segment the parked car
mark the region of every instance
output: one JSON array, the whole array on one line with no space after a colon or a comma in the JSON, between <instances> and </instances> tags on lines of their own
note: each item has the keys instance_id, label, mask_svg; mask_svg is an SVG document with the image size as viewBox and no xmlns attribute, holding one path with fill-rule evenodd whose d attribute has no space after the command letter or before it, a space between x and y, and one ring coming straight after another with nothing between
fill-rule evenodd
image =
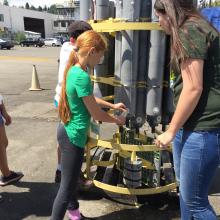
<instances>
[{"instance_id":1,"label":"parked car","mask_svg":"<svg viewBox=\"0 0 220 220\"><path fill-rule=\"evenodd\" d=\"M14 47L14 45L10 40L6 40L0 39L0 49L4 49L5 48L9 50Z\"/></svg>"},{"instance_id":2,"label":"parked car","mask_svg":"<svg viewBox=\"0 0 220 220\"><path fill-rule=\"evenodd\" d=\"M56 38L46 38L44 41L45 46L61 46L62 44L60 40Z\"/></svg>"},{"instance_id":3,"label":"parked car","mask_svg":"<svg viewBox=\"0 0 220 220\"><path fill-rule=\"evenodd\" d=\"M53 37L61 41L61 45L62 44L69 41L69 39L65 36L55 36Z\"/></svg>"},{"instance_id":4,"label":"parked car","mask_svg":"<svg viewBox=\"0 0 220 220\"><path fill-rule=\"evenodd\" d=\"M28 46L42 47L44 45L44 41L40 38L27 38L27 39L20 42L20 44L23 48L25 46L30 47Z\"/></svg>"}]
</instances>

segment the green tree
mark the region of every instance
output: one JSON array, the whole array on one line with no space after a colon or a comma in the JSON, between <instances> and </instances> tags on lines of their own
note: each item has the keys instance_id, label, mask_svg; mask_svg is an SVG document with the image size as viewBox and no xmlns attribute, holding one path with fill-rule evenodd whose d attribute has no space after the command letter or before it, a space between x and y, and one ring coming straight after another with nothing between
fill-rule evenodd
<instances>
[{"instance_id":1,"label":"green tree","mask_svg":"<svg viewBox=\"0 0 220 220\"><path fill-rule=\"evenodd\" d=\"M32 4L30 8L32 10L36 10L36 9Z\"/></svg>"},{"instance_id":2,"label":"green tree","mask_svg":"<svg viewBox=\"0 0 220 220\"><path fill-rule=\"evenodd\" d=\"M9 4L7 0L4 0L3 3L3 5L9 6Z\"/></svg>"},{"instance_id":3,"label":"green tree","mask_svg":"<svg viewBox=\"0 0 220 220\"><path fill-rule=\"evenodd\" d=\"M46 5L45 5L43 9L43 11L47 11L48 9Z\"/></svg>"},{"instance_id":4,"label":"green tree","mask_svg":"<svg viewBox=\"0 0 220 220\"><path fill-rule=\"evenodd\" d=\"M204 0L200 0L199 3L199 7L201 8L205 8L206 6L206 1Z\"/></svg>"},{"instance_id":5,"label":"green tree","mask_svg":"<svg viewBox=\"0 0 220 220\"><path fill-rule=\"evenodd\" d=\"M26 39L26 37L24 33L25 32L16 32L15 35L15 41L18 42L19 42Z\"/></svg>"},{"instance_id":6,"label":"green tree","mask_svg":"<svg viewBox=\"0 0 220 220\"><path fill-rule=\"evenodd\" d=\"M220 0L207 0L209 1L205 0L200 0L199 3L199 7L201 8L212 7L216 7L220 6Z\"/></svg>"},{"instance_id":7,"label":"green tree","mask_svg":"<svg viewBox=\"0 0 220 220\"><path fill-rule=\"evenodd\" d=\"M48 12L53 14L57 14L57 9L55 4L51 5L48 9Z\"/></svg>"},{"instance_id":8,"label":"green tree","mask_svg":"<svg viewBox=\"0 0 220 220\"><path fill-rule=\"evenodd\" d=\"M25 9L29 9L30 7L28 3L28 1L25 5Z\"/></svg>"},{"instance_id":9,"label":"green tree","mask_svg":"<svg viewBox=\"0 0 220 220\"><path fill-rule=\"evenodd\" d=\"M43 11L42 7L40 5L38 8L38 11Z\"/></svg>"},{"instance_id":10,"label":"green tree","mask_svg":"<svg viewBox=\"0 0 220 220\"><path fill-rule=\"evenodd\" d=\"M217 7L219 7L220 5L220 0L217 0L213 2L212 5L212 6Z\"/></svg>"}]
</instances>

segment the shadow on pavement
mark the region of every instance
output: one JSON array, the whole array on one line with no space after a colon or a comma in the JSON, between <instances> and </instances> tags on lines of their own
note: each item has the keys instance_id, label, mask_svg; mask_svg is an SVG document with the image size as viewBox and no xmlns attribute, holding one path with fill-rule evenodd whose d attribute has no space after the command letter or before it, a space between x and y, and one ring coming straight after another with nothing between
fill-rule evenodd
<instances>
[{"instance_id":1,"label":"shadow on pavement","mask_svg":"<svg viewBox=\"0 0 220 220\"><path fill-rule=\"evenodd\" d=\"M13 190L13 192L4 192L4 187L1 189L4 200L0 205L0 220L21 220L31 216L34 220L36 216L37 217L44 217L48 220L51 212L54 199L58 190L59 185L52 183L30 182L18 182L15 186L19 188L19 192L15 192L18 190ZM156 220L166 219L167 220L180 219L179 205L179 201L177 196L170 196L166 193L163 194L143 196L138 196L138 202L143 205L137 209L129 207L119 211L111 210L113 211L109 214L98 217L97 220L146 220ZM101 190L96 189L98 188L93 188L89 192L84 191L80 191L79 195L79 199L84 200L100 200L104 198L111 199ZM218 220L220 220L220 216L218 216Z\"/></svg>"},{"instance_id":2,"label":"shadow on pavement","mask_svg":"<svg viewBox=\"0 0 220 220\"><path fill-rule=\"evenodd\" d=\"M13 192L4 192L4 187L2 188L2 192L1 194L4 200L0 205L0 220L20 220L24 219L29 216L42 217L49 217L51 213L53 202L58 191L59 185L54 183L30 182L19 182L14 185L19 188L19 192L15 192L18 190L14 190ZM99 200L103 198L103 192L101 195L101 191L93 190L89 193L81 191L79 193L79 199L84 200Z\"/></svg>"},{"instance_id":3,"label":"shadow on pavement","mask_svg":"<svg viewBox=\"0 0 220 220\"><path fill-rule=\"evenodd\" d=\"M92 201L96 200L100 200L104 198L106 198L106 197L105 193L101 190L95 187L90 188L92 189L86 190L79 190L78 193L78 199L81 200L85 200L89 201L94 200Z\"/></svg>"},{"instance_id":4,"label":"shadow on pavement","mask_svg":"<svg viewBox=\"0 0 220 220\"><path fill-rule=\"evenodd\" d=\"M134 206L126 206L131 208L129 208L118 211L114 211L114 210L109 214L102 216L98 217L97 220L130 220L128 219L137 220L160 220L164 219L169 220L179 219L180 217L179 204L179 200L178 196L171 196L167 194L169 193L165 193L163 194L152 195L142 196L138 196L138 203L143 205L139 208L135 208ZM115 199L111 199L108 195L107 198L113 201L117 201ZM125 200L124 203L120 201L119 203L121 204L125 204L126 202Z\"/></svg>"},{"instance_id":5,"label":"shadow on pavement","mask_svg":"<svg viewBox=\"0 0 220 220\"><path fill-rule=\"evenodd\" d=\"M167 210L161 211L163 210L158 210L156 213L152 208L145 206L140 207L142 208L136 209L126 209L118 211L117 211L111 213L97 218L97 220L130 220L128 219L137 220L162 220L162 219L166 220L170 220L179 219L179 211Z\"/></svg>"},{"instance_id":6,"label":"shadow on pavement","mask_svg":"<svg viewBox=\"0 0 220 220\"><path fill-rule=\"evenodd\" d=\"M30 182L18 182L15 186L19 188L19 192L4 192L4 188L2 188L3 193L1 194L4 198L4 202L0 206L0 215L2 220L20 220L32 215L34 216L49 217L51 213L52 205L58 189L58 186L53 183ZM25 192L20 192L22 187Z\"/></svg>"}]
</instances>

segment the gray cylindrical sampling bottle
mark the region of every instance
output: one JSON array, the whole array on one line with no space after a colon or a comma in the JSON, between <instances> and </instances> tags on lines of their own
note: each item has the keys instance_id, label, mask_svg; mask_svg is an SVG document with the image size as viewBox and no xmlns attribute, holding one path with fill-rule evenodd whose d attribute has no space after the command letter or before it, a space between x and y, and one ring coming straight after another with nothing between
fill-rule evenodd
<instances>
[{"instance_id":1,"label":"gray cylindrical sampling bottle","mask_svg":"<svg viewBox=\"0 0 220 220\"><path fill-rule=\"evenodd\" d=\"M139 35L139 31L122 31L122 36L121 59L121 81L124 86L122 87L121 92L122 99L124 103L128 109L131 116L135 116L136 110L136 93L137 75L138 65ZM140 0L133 1L135 0L124 0L123 3L123 19L127 20L127 22L132 21L138 21L140 16L140 12L141 2Z\"/></svg>"},{"instance_id":2,"label":"gray cylindrical sampling bottle","mask_svg":"<svg viewBox=\"0 0 220 220\"><path fill-rule=\"evenodd\" d=\"M116 80L121 81L121 51L122 35L120 31L117 31L115 37L115 65L114 69L115 77ZM116 19L120 19L122 18L123 10L123 1L121 0L116 0L115 4L116 12ZM114 90L114 97L115 95L114 102L116 103L124 101L122 99L121 92L122 88L120 87L115 87Z\"/></svg>"},{"instance_id":3,"label":"gray cylindrical sampling bottle","mask_svg":"<svg viewBox=\"0 0 220 220\"><path fill-rule=\"evenodd\" d=\"M111 18L115 18L115 2L113 1L109 1L109 17Z\"/></svg>"},{"instance_id":4,"label":"gray cylindrical sampling bottle","mask_svg":"<svg viewBox=\"0 0 220 220\"><path fill-rule=\"evenodd\" d=\"M162 100L163 82L164 68L165 60L166 40L166 36L164 32L162 31L152 30L150 34L150 42L149 61L148 72L147 87L148 85L147 92L147 104L146 108L147 120L149 124L152 128L154 128L159 124L161 123L162 111ZM157 20L156 15L155 17L153 6L152 8L152 21L153 21ZM154 5L154 0L152 6Z\"/></svg>"},{"instance_id":5,"label":"gray cylindrical sampling bottle","mask_svg":"<svg viewBox=\"0 0 220 220\"><path fill-rule=\"evenodd\" d=\"M101 20L108 19L109 17L109 0L96 0L96 18L97 20Z\"/></svg>"},{"instance_id":6,"label":"gray cylindrical sampling bottle","mask_svg":"<svg viewBox=\"0 0 220 220\"><path fill-rule=\"evenodd\" d=\"M96 11L95 9L96 13L95 16L96 20L104 20L109 18L109 0L96 0L96 6L95 4ZM104 56L104 60L102 62L95 66L94 71L94 76L97 77L107 77L108 73L108 57L109 55L107 51ZM104 84L100 83L94 83L94 89L93 91L95 96L101 98L108 95L108 86Z\"/></svg>"},{"instance_id":7,"label":"gray cylindrical sampling bottle","mask_svg":"<svg viewBox=\"0 0 220 220\"><path fill-rule=\"evenodd\" d=\"M149 41L150 31L139 31L139 45L138 66L138 75L137 77L139 82L146 82L147 80L148 63L149 51ZM145 123L146 119L146 89L145 87L139 88L137 88L136 103L137 101L136 108L136 123L137 127L140 127ZM147 21L151 21L151 8L152 8L151 4L151 0L142 0L141 3L140 17L146 22Z\"/></svg>"},{"instance_id":8,"label":"gray cylindrical sampling bottle","mask_svg":"<svg viewBox=\"0 0 220 220\"><path fill-rule=\"evenodd\" d=\"M86 21L91 19L92 15L92 0L80 0L80 20L82 20Z\"/></svg>"}]
</instances>

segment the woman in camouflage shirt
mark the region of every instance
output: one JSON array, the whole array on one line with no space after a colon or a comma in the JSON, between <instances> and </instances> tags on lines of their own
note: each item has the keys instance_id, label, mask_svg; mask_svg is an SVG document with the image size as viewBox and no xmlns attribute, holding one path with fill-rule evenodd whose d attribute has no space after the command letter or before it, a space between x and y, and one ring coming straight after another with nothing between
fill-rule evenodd
<instances>
[{"instance_id":1,"label":"woman in camouflage shirt","mask_svg":"<svg viewBox=\"0 0 220 220\"><path fill-rule=\"evenodd\" d=\"M220 161L220 76L220 43L219 32L200 15L193 6L193 1L181 0L156 0L154 7L156 15L159 17L159 22L164 31L170 36L171 42L171 66L175 73L174 92L175 112L169 126L168 130L157 138L156 144L161 147L165 147L173 141L173 147L174 165L177 181L180 185L180 194L181 220L189 220L193 219L200 220L217 220L216 215L208 200L208 193L210 185Z\"/></svg>"}]
</instances>

